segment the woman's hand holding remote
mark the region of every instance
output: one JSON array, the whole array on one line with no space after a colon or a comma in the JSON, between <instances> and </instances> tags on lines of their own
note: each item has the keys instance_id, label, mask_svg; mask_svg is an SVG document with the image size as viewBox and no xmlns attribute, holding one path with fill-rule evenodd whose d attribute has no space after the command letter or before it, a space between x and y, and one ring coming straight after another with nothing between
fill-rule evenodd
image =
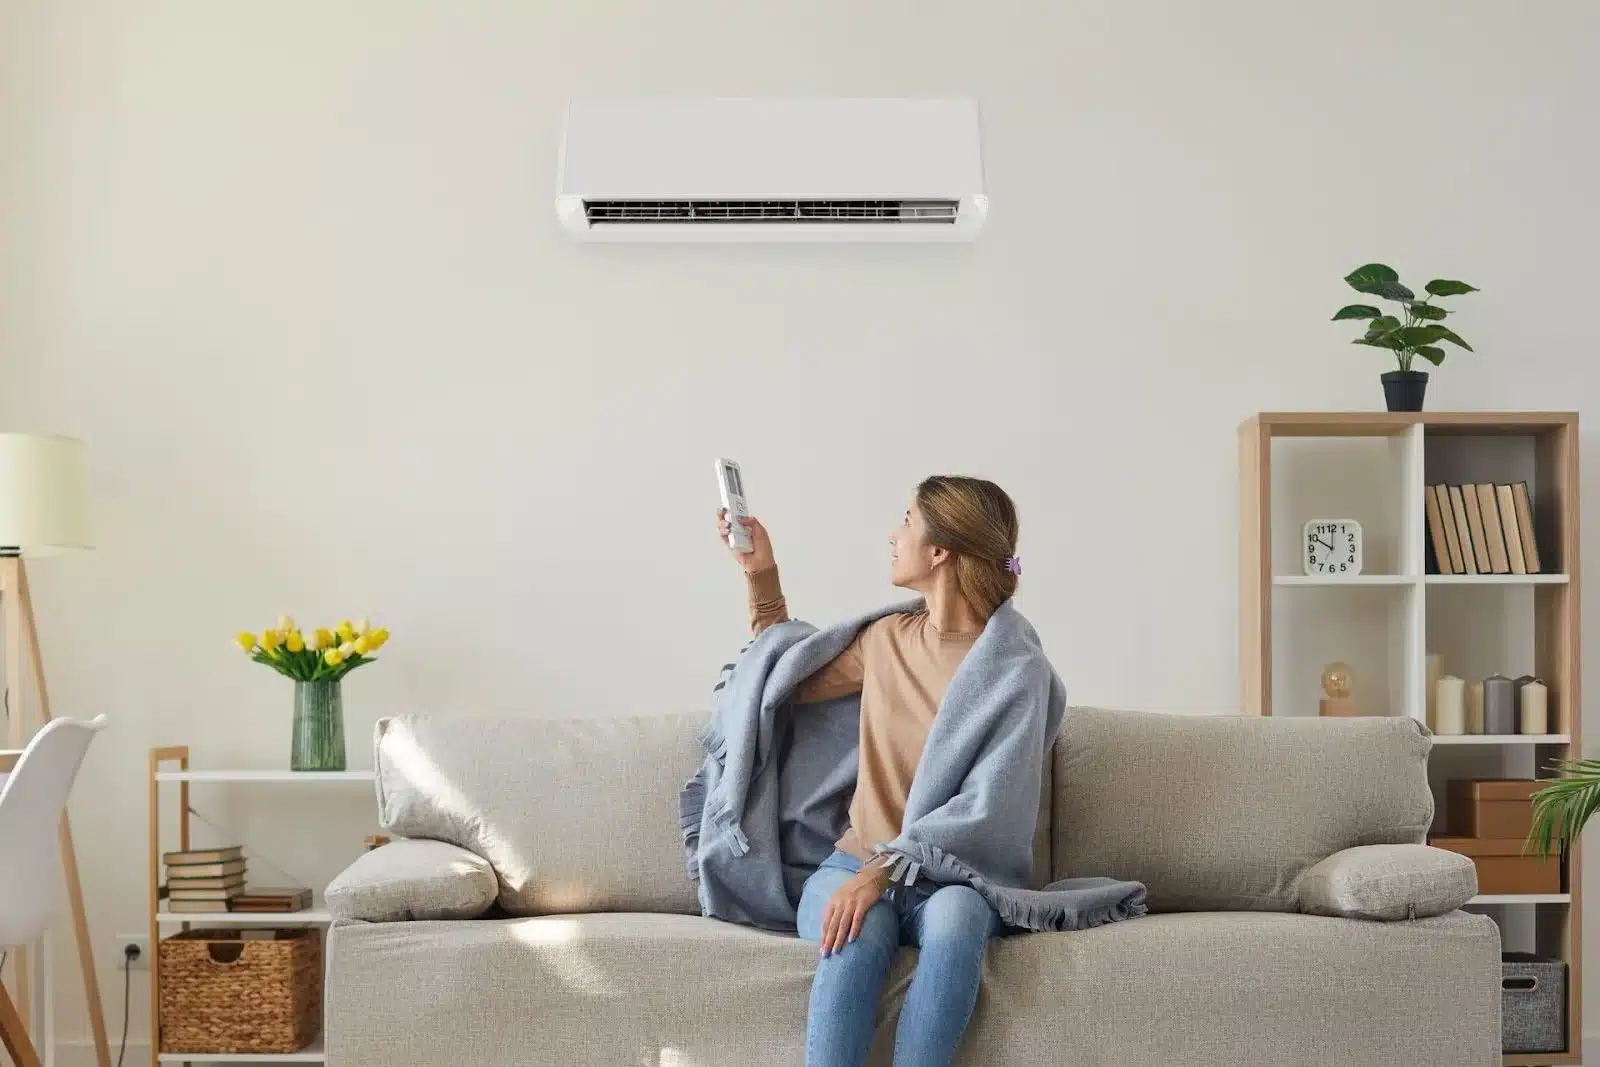
<instances>
[{"instance_id":1,"label":"woman's hand holding remote","mask_svg":"<svg viewBox=\"0 0 1600 1067\"><path fill-rule=\"evenodd\" d=\"M728 546L728 539L731 529L726 509L719 509L717 515L719 538L730 554L747 574L752 574L775 567L772 545L767 532L759 520L753 517L747 517L740 521L751 537L753 550L747 553L741 552Z\"/></svg>"}]
</instances>

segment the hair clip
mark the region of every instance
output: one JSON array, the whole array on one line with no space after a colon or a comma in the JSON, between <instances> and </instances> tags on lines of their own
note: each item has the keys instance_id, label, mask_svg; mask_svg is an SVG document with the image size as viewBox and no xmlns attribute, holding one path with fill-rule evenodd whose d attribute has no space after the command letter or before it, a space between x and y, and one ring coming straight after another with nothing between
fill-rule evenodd
<instances>
[{"instance_id":1,"label":"hair clip","mask_svg":"<svg viewBox=\"0 0 1600 1067\"><path fill-rule=\"evenodd\" d=\"M1004 568L1014 576L1020 577L1022 573L1021 561L1019 555L1012 555L1007 558L1003 564Z\"/></svg>"}]
</instances>

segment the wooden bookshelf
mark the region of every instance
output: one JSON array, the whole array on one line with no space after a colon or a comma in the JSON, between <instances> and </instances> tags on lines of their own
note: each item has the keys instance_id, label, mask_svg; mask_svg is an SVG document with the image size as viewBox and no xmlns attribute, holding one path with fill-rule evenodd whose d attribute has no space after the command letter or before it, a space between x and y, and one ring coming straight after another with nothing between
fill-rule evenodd
<instances>
[{"instance_id":1,"label":"wooden bookshelf","mask_svg":"<svg viewBox=\"0 0 1600 1067\"><path fill-rule=\"evenodd\" d=\"M1473 681L1492 673L1537 675L1550 687L1549 736L1441 738L1430 755L1430 782L1441 799L1444 780L1459 777L1537 777L1553 759L1577 759L1581 753L1579 443L1577 413L1287 413L1259 413L1240 425L1240 675L1242 707L1247 714L1317 715L1317 661L1346 660L1357 670L1356 698L1369 713L1427 718L1426 656L1433 651L1445 656L1445 671ZM1532 575L1441 575L1428 573L1424 486L1489 481L1528 482L1543 573ZM1562 894L1482 897L1468 906L1493 915L1506 943L1567 962L1567 1052L1504 1055L1504 1064L1579 1064L1582 1035L1581 868L1577 850L1566 860ZM1309 578L1300 571L1299 538L1304 521L1352 517L1362 522L1366 549L1363 574L1351 579Z\"/></svg>"}]
</instances>

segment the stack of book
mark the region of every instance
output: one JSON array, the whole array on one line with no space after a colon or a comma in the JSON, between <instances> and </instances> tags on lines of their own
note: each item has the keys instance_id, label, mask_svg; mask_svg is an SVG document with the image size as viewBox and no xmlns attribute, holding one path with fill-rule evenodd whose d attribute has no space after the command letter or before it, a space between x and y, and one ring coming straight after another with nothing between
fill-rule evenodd
<instances>
[{"instance_id":1,"label":"stack of book","mask_svg":"<svg viewBox=\"0 0 1600 1067\"><path fill-rule=\"evenodd\" d=\"M168 908L173 913L191 913L224 912L229 910L229 902L244 892L246 864L240 845L212 849L166 853L163 858L166 865Z\"/></svg>"},{"instance_id":2,"label":"stack of book","mask_svg":"<svg viewBox=\"0 0 1600 1067\"><path fill-rule=\"evenodd\" d=\"M1434 566L1433 574L1538 574L1541 567L1526 483L1504 484L1464 484L1425 486L1425 509Z\"/></svg>"},{"instance_id":3,"label":"stack of book","mask_svg":"<svg viewBox=\"0 0 1600 1067\"><path fill-rule=\"evenodd\" d=\"M265 913L289 913L308 909L313 901L310 889L300 888L253 887L229 901L234 912Z\"/></svg>"}]
</instances>

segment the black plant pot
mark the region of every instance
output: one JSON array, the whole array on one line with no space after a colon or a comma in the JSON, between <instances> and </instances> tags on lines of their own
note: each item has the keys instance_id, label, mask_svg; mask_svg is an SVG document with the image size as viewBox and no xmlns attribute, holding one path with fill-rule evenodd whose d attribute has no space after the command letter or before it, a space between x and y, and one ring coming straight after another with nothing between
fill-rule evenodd
<instances>
[{"instance_id":1,"label":"black plant pot","mask_svg":"<svg viewBox=\"0 0 1600 1067\"><path fill-rule=\"evenodd\" d=\"M1429 375L1421 371L1392 371L1381 375L1388 410L1392 412L1419 412L1423 410L1424 397Z\"/></svg>"}]
</instances>

